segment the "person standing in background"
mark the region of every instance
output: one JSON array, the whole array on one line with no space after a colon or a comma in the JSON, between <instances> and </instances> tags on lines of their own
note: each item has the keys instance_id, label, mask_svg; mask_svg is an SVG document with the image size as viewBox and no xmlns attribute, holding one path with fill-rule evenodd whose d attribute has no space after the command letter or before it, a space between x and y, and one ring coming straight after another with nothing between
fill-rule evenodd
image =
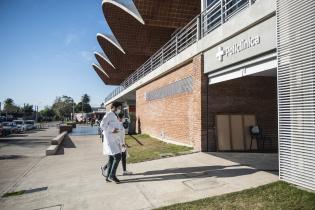
<instances>
[{"instance_id":1,"label":"person standing in background","mask_svg":"<svg viewBox=\"0 0 315 210\"><path fill-rule=\"evenodd\" d=\"M126 164L127 154L127 146L125 140L125 127L123 126L124 122L124 112L123 114L122 112L118 114L119 126L119 140L121 145L122 153L121 152L122 159L123 175L130 175L133 173L129 171L128 172L126 168L127 162Z\"/></svg>"}]
</instances>

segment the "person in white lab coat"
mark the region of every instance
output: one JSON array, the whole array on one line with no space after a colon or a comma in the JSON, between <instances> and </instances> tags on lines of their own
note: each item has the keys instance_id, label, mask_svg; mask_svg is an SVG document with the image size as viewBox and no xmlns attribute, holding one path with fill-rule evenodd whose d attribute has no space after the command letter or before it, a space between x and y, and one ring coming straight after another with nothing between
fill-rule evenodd
<instances>
[{"instance_id":1,"label":"person in white lab coat","mask_svg":"<svg viewBox=\"0 0 315 210\"><path fill-rule=\"evenodd\" d=\"M100 124L101 130L102 128L104 138L103 143L103 153L104 155L108 155L108 162L105 167L101 167L102 175L107 178L106 179L107 182L113 181L118 184L121 181L117 178L116 173L116 171L119 163L121 159L121 151L122 153L121 143L119 140L119 132L120 127L119 126L119 122L117 116L121 110L121 103L117 102L113 102L112 106L111 107L111 111L107 113L106 114L103 118ZM105 175L105 171L107 167L107 175Z\"/></svg>"}]
</instances>

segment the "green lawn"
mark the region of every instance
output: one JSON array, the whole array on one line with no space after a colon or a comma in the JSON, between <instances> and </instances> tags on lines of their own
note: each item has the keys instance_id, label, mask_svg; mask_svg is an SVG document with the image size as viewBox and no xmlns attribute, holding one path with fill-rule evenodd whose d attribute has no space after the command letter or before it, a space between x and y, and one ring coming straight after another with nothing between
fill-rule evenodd
<instances>
[{"instance_id":1,"label":"green lawn","mask_svg":"<svg viewBox=\"0 0 315 210\"><path fill-rule=\"evenodd\" d=\"M192 151L191 147L180 146L166 143L153 138L148 135L144 134L140 134L138 135L126 135L126 142L128 146L128 152L130 156L127 160L128 163L134 163L151 160L161 158L161 154L167 155L168 154L171 156L175 156L180 155L186 152Z\"/></svg>"},{"instance_id":2,"label":"green lawn","mask_svg":"<svg viewBox=\"0 0 315 210\"><path fill-rule=\"evenodd\" d=\"M160 210L219 210L236 210L240 209L245 210L303 210L315 210L315 193L308 192L297 188L291 185L281 181L277 182L273 183L256 188L251 189L242 191L208 198L186 203L181 203L157 209Z\"/></svg>"}]
</instances>

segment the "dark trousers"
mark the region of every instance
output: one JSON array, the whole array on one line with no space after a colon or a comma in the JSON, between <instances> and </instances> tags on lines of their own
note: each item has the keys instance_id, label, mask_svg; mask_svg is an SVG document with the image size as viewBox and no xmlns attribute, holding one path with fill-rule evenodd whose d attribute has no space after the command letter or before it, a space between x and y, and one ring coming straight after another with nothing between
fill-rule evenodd
<instances>
[{"instance_id":1,"label":"dark trousers","mask_svg":"<svg viewBox=\"0 0 315 210\"><path fill-rule=\"evenodd\" d=\"M126 152L122 152L121 154L121 158L122 162L123 171L126 171L126 159L127 155ZM108 167L108 162L104 167L105 171Z\"/></svg>"},{"instance_id":2,"label":"dark trousers","mask_svg":"<svg viewBox=\"0 0 315 210\"><path fill-rule=\"evenodd\" d=\"M126 171L126 156L127 156L126 152L122 152L121 155L122 153L122 163L123 171Z\"/></svg>"},{"instance_id":3,"label":"dark trousers","mask_svg":"<svg viewBox=\"0 0 315 210\"><path fill-rule=\"evenodd\" d=\"M121 159L121 154L119 153L120 154L110 155L109 154L109 159L107 165L107 177L112 178L116 177L116 173L119 162Z\"/></svg>"}]
</instances>

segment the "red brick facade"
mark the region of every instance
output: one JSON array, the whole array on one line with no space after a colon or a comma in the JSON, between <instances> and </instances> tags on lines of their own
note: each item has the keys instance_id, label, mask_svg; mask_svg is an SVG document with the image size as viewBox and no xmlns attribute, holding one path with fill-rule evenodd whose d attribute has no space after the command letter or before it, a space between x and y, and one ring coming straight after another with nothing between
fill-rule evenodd
<instances>
[{"instance_id":1,"label":"red brick facade","mask_svg":"<svg viewBox=\"0 0 315 210\"><path fill-rule=\"evenodd\" d=\"M197 149L201 149L200 142L201 142L202 128L201 124L202 120L201 115L202 112L201 107L201 84L205 77L202 72L202 56L198 55L193 60L174 71L152 82L137 90L136 95L137 117L137 130L165 140L169 140L194 146ZM174 82L188 77L189 76L193 76L193 91L188 93L184 93L160 99L149 101L145 100L145 93L157 89Z\"/></svg>"}]
</instances>

